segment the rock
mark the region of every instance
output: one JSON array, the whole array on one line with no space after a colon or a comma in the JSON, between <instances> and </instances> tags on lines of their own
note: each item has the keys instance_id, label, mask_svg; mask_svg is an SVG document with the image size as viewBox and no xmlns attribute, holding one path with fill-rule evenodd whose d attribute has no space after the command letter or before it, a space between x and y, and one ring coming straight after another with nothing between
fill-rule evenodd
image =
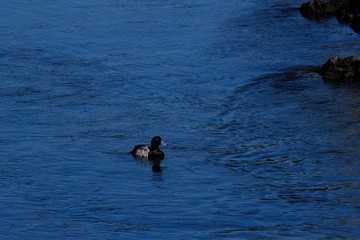
<instances>
[{"instance_id":1,"label":"rock","mask_svg":"<svg viewBox=\"0 0 360 240\"><path fill-rule=\"evenodd\" d=\"M349 23L352 19L355 16L359 13L360 9L360 2L357 0L332 0L325 2L318 0L311 0L310 2L302 4L300 8L300 11L303 16L310 19L317 19L328 18L336 16L341 23Z\"/></svg>"},{"instance_id":2,"label":"rock","mask_svg":"<svg viewBox=\"0 0 360 240\"><path fill-rule=\"evenodd\" d=\"M342 23L350 23L357 17L360 12L360 2L357 0L347 0L349 1L345 1L343 5L338 9L336 16L339 22Z\"/></svg>"},{"instance_id":3,"label":"rock","mask_svg":"<svg viewBox=\"0 0 360 240\"><path fill-rule=\"evenodd\" d=\"M350 82L355 81L360 82L360 56L353 56L344 58L333 57L331 58L321 67L320 72L326 81L337 82Z\"/></svg>"},{"instance_id":4,"label":"rock","mask_svg":"<svg viewBox=\"0 0 360 240\"><path fill-rule=\"evenodd\" d=\"M319 0L311 0L310 2L302 4L300 8L300 12L304 17L315 20L320 19L326 18L330 18L335 16L341 24L342 23L350 24L350 27L356 32L360 33L360 0L330 0L326 2Z\"/></svg>"},{"instance_id":5,"label":"rock","mask_svg":"<svg viewBox=\"0 0 360 240\"><path fill-rule=\"evenodd\" d=\"M320 0L311 0L310 2L302 4L300 8L300 13L305 17L311 19L315 19L330 18L336 16L336 13L339 8L343 5L343 1L330 1L327 3L325 3Z\"/></svg>"},{"instance_id":6,"label":"rock","mask_svg":"<svg viewBox=\"0 0 360 240\"><path fill-rule=\"evenodd\" d=\"M350 25L350 26L355 32L360 33L360 17L358 16L356 16L352 21Z\"/></svg>"}]
</instances>

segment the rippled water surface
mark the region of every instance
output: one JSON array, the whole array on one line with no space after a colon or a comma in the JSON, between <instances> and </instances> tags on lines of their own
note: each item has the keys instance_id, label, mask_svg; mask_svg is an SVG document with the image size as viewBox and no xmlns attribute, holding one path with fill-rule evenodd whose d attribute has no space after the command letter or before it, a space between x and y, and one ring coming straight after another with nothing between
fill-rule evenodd
<instances>
[{"instance_id":1,"label":"rippled water surface","mask_svg":"<svg viewBox=\"0 0 360 240\"><path fill-rule=\"evenodd\" d=\"M0 121L1 239L304 239L358 239L360 235L360 88L356 84L326 84L320 76L308 70L313 66L319 66L332 56L346 56L360 54L359 36L346 26L340 25L333 19L315 22L302 18L297 9L303 1L269 1L245 0L216 1L190 0L181 1L161 0L144 1L112 0L64 1L32 0L3 0L0 17ZM129 152L134 145L149 142L153 135L161 135L168 145L162 149L167 153L160 172L152 172L151 163L133 158Z\"/></svg>"}]
</instances>

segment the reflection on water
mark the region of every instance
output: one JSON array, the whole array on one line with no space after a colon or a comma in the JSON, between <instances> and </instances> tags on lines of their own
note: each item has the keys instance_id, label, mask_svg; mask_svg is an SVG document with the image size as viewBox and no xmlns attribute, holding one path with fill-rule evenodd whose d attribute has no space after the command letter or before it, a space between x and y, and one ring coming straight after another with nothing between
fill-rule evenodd
<instances>
[{"instance_id":1,"label":"reflection on water","mask_svg":"<svg viewBox=\"0 0 360 240\"><path fill-rule=\"evenodd\" d=\"M0 145L1 213L0 239L74 239L80 236L85 239L201 238L271 239L292 238L338 238L355 239L359 234L359 141L360 97L358 85L326 84L313 69L333 55L352 55L359 51L358 38L345 26L330 21L312 22L302 18L297 9L302 1L195 1L105 1L90 0L84 3L4 1L1 17L0 77L2 85L0 92ZM150 162L135 160L129 153L135 143L145 141L156 134L168 139L161 172L153 172Z\"/></svg>"}]
</instances>

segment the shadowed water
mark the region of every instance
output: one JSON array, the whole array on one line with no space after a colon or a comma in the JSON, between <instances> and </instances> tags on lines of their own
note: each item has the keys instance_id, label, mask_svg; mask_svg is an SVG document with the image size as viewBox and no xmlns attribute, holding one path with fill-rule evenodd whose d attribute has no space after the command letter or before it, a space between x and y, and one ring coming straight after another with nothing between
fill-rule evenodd
<instances>
[{"instance_id":1,"label":"shadowed water","mask_svg":"<svg viewBox=\"0 0 360 240\"><path fill-rule=\"evenodd\" d=\"M160 1L93 0L89 1L6 1L2 3L0 18L0 124L1 128L0 141L1 216L0 239L249 239L355 239L359 238L360 210L360 147L360 87L355 84L330 84L310 70L335 55L344 56L359 54L359 36L348 27L337 23L335 19L313 22L302 18L297 9L303 1ZM166 155L160 174L152 172L151 163L133 158L129 152L135 144L148 143L154 135L160 135L168 145L162 148Z\"/></svg>"}]
</instances>

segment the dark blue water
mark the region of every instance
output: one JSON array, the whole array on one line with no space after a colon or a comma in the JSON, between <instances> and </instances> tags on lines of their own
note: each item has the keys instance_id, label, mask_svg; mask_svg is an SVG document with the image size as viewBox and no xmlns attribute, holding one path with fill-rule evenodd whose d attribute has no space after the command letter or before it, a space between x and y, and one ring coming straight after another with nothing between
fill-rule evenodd
<instances>
[{"instance_id":1,"label":"dark blue water","mask_svg":"<svg viewBox=\"0 0 360 240\"><path fill-rule=\"evenodd\" d=\"M330 57L360 54L359 36L346 26L339 25L334 19L314 22L302 18L296 8L304 1L239 1L189 0L181 1L159 0L146 1L110 0L65 1L31 0L3 0L1 4L0 25L0 147L0 217L0 239L296 239L357 239L360 235L360 88L354 84L342 85L325 83L318 74L309 72L307 67L321 65ZM149 162L136 160L128 153L134 145L149 142L153 135L160 135L169 145L163 148L166 154L161 173L153 173Z\"/></svg>"}]
</instances>

